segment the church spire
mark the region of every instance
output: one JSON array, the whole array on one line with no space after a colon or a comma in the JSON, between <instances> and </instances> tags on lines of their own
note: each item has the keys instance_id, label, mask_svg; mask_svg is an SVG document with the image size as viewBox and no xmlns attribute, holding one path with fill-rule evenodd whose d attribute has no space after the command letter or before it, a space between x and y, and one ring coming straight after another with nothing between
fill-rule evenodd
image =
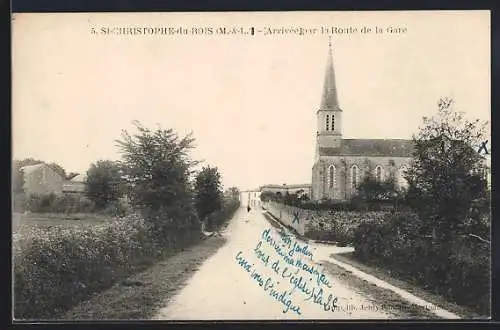
<instances>
[{"instance_id":1,"label":"church spire","mask_svg":"<svg viewBox=\"0 0 500 330\"><path fill-rule=\"evenodd\" d=\"M320 110L340 110L338 102L334 68L333 63L331 37L329 37L329 46L327 63L324 81L323 92L321 102Z\"/></svg>"}]
</instances>

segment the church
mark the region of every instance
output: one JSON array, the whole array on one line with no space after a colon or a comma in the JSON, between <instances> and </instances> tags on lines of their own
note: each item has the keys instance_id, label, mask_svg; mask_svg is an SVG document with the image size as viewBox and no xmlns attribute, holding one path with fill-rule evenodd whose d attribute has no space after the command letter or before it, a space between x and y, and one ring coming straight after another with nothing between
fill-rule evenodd
<instances>
[{"instance_id":1,"label":"church","mask_svg":"<svg viewBox=\"0 0 500 330\"><path fill-rule=\"evenodd\" d=\"M384 181L392 177L400 187L407 184L403 176L404 171L408 168L412 158L413 144L412 140L398 139L343 139L342 120L343 111L340 107L337 92L332 51L330 42L329 47L324 84L320 106L316 113L317 119L317 126L315 156L312 172L311 199L316 200L328 199L337 200L349 200L356 192L357 188L365 175L370 174L379 181Z\"/></svg>"}]
</instances>

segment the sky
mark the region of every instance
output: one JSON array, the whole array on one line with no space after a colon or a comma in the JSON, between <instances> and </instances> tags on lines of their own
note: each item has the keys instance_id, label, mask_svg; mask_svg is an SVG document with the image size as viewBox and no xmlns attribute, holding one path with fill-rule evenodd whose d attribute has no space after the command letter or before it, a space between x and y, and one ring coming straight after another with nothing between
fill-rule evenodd
<instances>
[{"instance_id":1,"label":"sky","mask_svg":"<svg viewBox=\"0 0 500 330\"><path fill-rule=\"evenodd\" d=\"M490 120L490 17L488 11L421 12L311 12L259 13L92 13L14 14L12 19L13 133L13 159L33 158L60 164L69 172L85 173L91 163L104 159L116 160L121 158L115 143L123 129L134 132L132 121L137 120L149 128L172 128L182 136L191 131L196 139L196 148L190 156L219 169L225 187L236 186L242 189L254 189L263 184L310 183L315 148L316 114L320 102L328 49L328 34L321 31L321 27L338 27L331 36L339 103L343 111L343 138L410 138L425 117L437 113L437 101L442 95L454 98L456 108L470 119ZM102 34L101 30L126 27L182 27L189 32L184 35L155 34L151 35ZM192 28L224 27L255 28L255 35L192 34ZM317 29L314 34L298 35L293 33L265 34L268 29L293 28ZM371 28L371 33L361 33L363 27ZM350 28L359 30L351 33L343 33ZM374 33L377 26L384 33ZM402 33L389 33L401 28Z\"/></svg>"}]
</instances>

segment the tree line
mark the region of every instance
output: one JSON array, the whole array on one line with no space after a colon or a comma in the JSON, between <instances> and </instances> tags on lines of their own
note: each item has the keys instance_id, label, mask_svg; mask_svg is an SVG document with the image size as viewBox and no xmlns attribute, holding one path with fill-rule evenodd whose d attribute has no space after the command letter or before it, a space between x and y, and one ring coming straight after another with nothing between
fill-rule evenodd
<instances>
[{"instance_id":1,"label":"tree line","mask_svg":"<svg viewBox=\"0 0 500 330\"><path fill-rule=\"evenodd\" d=\"M134 210L147 214L148 218L153 214L164 219L175 219L182 218L212 222L217 221L210 218L217 212L221 212L224 208L239 202L239 189L231 186L224 193L221 181L221 175L217 167L203 164L190 158L189 153L195 146L192 134L181 137L172 129L164 129L160 127L154 130L144 127L140 122L134 121L136 132L122 131L121 138L114 140L122 158L118 161L100 160L91 164L87 172L84 196L94 203L96 210L104 209L111 204L124 200ZM45 163L31 158L20 161L14 161L14 192L22 192L23 173L20 169L24 166ZM51 162L49 166L66 180L73 178L77 173L67 174L63 167Z\"/></svg>"}]
</instances>

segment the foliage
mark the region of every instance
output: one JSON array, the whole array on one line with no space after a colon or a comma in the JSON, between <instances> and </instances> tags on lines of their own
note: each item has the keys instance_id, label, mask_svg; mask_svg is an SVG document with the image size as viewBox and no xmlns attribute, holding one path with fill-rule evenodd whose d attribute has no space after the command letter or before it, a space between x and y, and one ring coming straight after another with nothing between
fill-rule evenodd
<instances>
[{"instance_id":1,"label":"foliage","mask_svg":"<svg viewBox=\"0 0 500 330\"><path fill-rule=\"evenodd\" d=\"M477 152L484 135L486 123L482 123L478 120L470 122L451 107L452 100L441 99L437 116L424 119L423 125L414 136L415 149L413 154L414 160L406 174L406 178L409 183L408 202L418 213L423 222L422 230L428 234L432 232L436 240L448 241L454 233L462 232L464 228L464 222L470 212L473 200L484 197L487 191L485 179L479 174L483 170L482 156Z\"/></svg>"},{"instance_id":2,"label":"foliage","mask_svg":"<svg viewBox=\"0 0 500 330\"><path fill-rule=\"evenodd\" d=\"M100 225L92 225L85 228L64 228L55 226L45 230L40 228L29 237L24 238L25 242L22 249L18 248L14 249L14 275L15 317L24 319L49 318L59 311L67 309L75 303L84 299L92 293L109 287L118 277L126 275L136 268L148 258L156 258L159 254L160 249L151 238L146 223L136 216L132 216ZM19 247L21 243L15 245Z\"/></svg>"},{"instance_id":3,"label":"foliage","mask_svg":"<svg viewBox=\"0 0 500 330\"><path fill-rule=\"evenodd\" d=\"M229 187L225 192L226 199L233 200L238 200L239 202L240 196L240 190L236 187Z\"/></svg>"},{"instance_id":4,"label":"foliage","mask_svg":"<svg viewBox=\"0 0 500 330\"><path fill-rule=\"evenodd\" d=\"M260 198L262 202L275 201L273 202L283 203L287 205L295 206L299 206L303 203L310 201L310 199L303 189L301 189L293 193L286 191L284 195L280 192L274 193L270 191L264 191L260 194Z\"/></svg>"},{"instance_id":5,"label":"foliage","mask_svg":"<svg viewBox=\"0 0 500 330\"><path fill-rule=\"evenodd\" d=\"M97 208L94 202L93 202L84 196L77 194L66 194L62 195L48 194L42 195L32 194L27 198L19 198L25 194L15 197L21 200L16 211L17 212L29 211L33 213L64 213L68 214L85 213L95 213L113 216L124 216L131 211L130 206L122 199L111 202L104 208Z\"/></svg>"},{"instance_id":6,"label":"foliage","mask_svg":"<svg viewBox=\"0 0 500 330\"><path fill-rule=\"evenodd\" d=\"M354 240L355 253L358 258L378 265L384 265L404 278L412 279L417 283L461 304L472 307L479 313L489 314L489 268L490 264L489 253L489 245L465 235L458 236L448 242L440 242L432 241L432 236L421 235L421 222L416 214L407 212L402 213L396 212L376 221L362 223L355 231Z\"/></svg>"},{"instance_id":7,"label":"foliage","mask_svg":"<svg viewBox=\"0 0 500 330\"><path fill-rule=\"evenodd\" d=\"M58 174L65 180L67 179L67 176L66 171L63 167L56 163L52 162L53 163L49 163L48 165L54 172Z\"/></svg>"},{"instance_id":8,"label":"foliage","mask_svg":"<svg viewBox=\"0 0 500 330\"><path fill-rule=\"evenodd\" d=\"M223 195L222 192L220 175L217 168L207 166L209 167L203 167L196 177L194 191L195 189L195 204L198 216L200 220L204 221L208 215L222 208Z\"/></svg>"},{"instance_id":9,"label":"foliage","mask_svg":"<svg viewBox=\"0 0 500 330\"><path fill-rule=\"evenodd\" d=\"M170 244L170 240L176 240L176 237L171 238L170 233L175 232L195 238L201 235L200 225L194 208L192 187L190 179L193 172L191 168L199 162L190 160L188 153L194 146L194 138L189 134L181 139L172 129L164 129L160 127L153 131L144 127L137 121L133 123L138 132L131 136L125 129L122 133L122 139L116 141L122 155L121 165L126 183L126 192L132 207L141 212L150 225L157 238L163 240L166 245Z\"/></svg>"},{"instance_id":10,"label":"foliage","mask_svg":"<svg viewBox=\"0 0 500 330\"><path fill-rule=\"evenodd\" d=\"M24 206L24 209L33 213L87 213L94 212L96 209L95 204L91 201L80 195L64 195L58 196L52 193L53 194L42 194L44 195L31 194L27 199Z\"/></svg>"},{"instance_id":11,"label":"foliage","mask_svg":"<svg viewBox=\"0 0 500 330\"><path fill-rule=\"evenodd\" d=\"M123 182L121 170L118 164L112 161L101 160L91 164L87 172L87 176L85 184L85 193L88 198L94 202L98 209L104 208L111 203L117 201L123 194Z\"/></svg>"},{"instance_id":12,"label":"foliage","mask_svg":"<svg viewBox=\"0 0 500 330\"><path fill-rule=\"evenodd\" d=\"M275 201L276 201L276 197L275 193L274 193L270 191L262 191L260 195L260 198L262 202Z\"/></svg>"},{"instance_id":13,"label":"foliage","mask_svg":"<svg viewBox=\"0 0 500 330\"><path fill-rule=\"evenodd\" d=\"M396 199L398 195L398 189L393 178L388 179L383 181L377 181L375 177L371 173L364 176L363 181L359 184L355 198L368 203L387 201L392 201Z\"/></svg>"},{"instance_id":14,"label":"foliage","mask_svg":"<svg viewBox=\"0 0 500 330\"><path fill-rule=\"evenodd\" d=\"M159 128L154 131L144 127L138 122L133 122L138 132L131 136L125 129L122 133L122 140L116 140L122 154L121 162L128 188L127 193L132 205L139 208L148 208L153 211L158 211L163 208L176 204L191 205L192 193L190 183L191 167L197 163L190 160L188 156L189 150L193 148L194 139L190 134L181 138L171 129L165 129Z\"/></svg>"},{"instance_id":15,"label":"foliage","mask_svg":"<svg viewBox=\"0 0 500 330\"><path fill-rule=\"evenodd\" d=\"M309 238L319 240L334 241L341 245L352 245L354 240L354 236L357 229L361 224L375 222L386 216L387 211L370 211L366 212L352 211L335 211L325 212L323 211L313 217L313 218L307 225L307 231L305 236Z\"/></svg>"},{"instance_id":16,"label":"foliage","mask_svg":"<svg viewBox=\"0 0 500 330\"><path fill-rule=\"evenodd\" d=\"M209 231L218 230L222 227L227 224L229 220L231 220L233 216L240 206L240 201L235 199L231 199L229 200L225 200L221 209L215 211L208 216L211 219L207 222L209 223L209 228L207 228Z\"/></svg>"}]
</instances>

